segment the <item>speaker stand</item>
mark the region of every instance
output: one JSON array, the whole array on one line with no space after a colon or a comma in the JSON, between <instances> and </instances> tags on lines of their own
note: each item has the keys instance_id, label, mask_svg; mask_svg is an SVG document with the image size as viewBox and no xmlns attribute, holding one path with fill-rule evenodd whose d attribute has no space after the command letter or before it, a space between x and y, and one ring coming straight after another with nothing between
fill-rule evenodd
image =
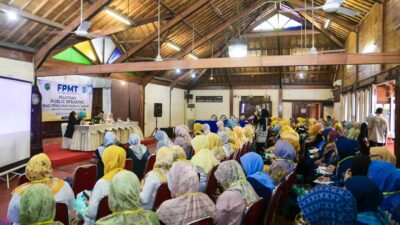
<instances>
[{"instance_id":1,"label":"speaker stand","mask_svg":"<svg viewBox=\"0 0 400 225\"><path fill-rule=\"evenodd\" d=\"M154 136L158 130L158 117L156 117L156 126L151 135L152 136Z\"/></svg>"}]
</instances>

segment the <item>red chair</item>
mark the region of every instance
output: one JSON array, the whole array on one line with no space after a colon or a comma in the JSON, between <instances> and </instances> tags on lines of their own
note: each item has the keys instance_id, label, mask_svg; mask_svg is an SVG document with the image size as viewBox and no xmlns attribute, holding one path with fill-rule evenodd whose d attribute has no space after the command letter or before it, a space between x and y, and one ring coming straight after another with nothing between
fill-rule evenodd
<instances>
[{"instance_id":1,"label":"red chair","mask_svg":"<svg viewBox=\"0 0 400 225\"><path fill-rule=\"evenodd\" d=\"M133 160L131 158L127 158L129 159L126 159L125 166L125 170L132 171L133 167Z\"/></svg>"},{"instance_id":2,"label":"red chair","mask_svg":"<svg viewBox=\"0 0 400 225\"><path fill-rule=\"evenodd\" d=\"M286 182L282 182L276 187L275 188L272 194L271 200L270 201L267 207L266 212L263 219L264 223L264 225L271 225L274 219L274 215L284 188L285 188Z\"/></svg>"},{"instance_id":3,"label":"red chair","mask_svg":"<svg viewBox=\"0 0 400 225\"><path fill-rule=\"evenodd\" d=\"M264 202L263 198L260 198L259 200L255 202L251 205L247 207L246 207L242 221L242 225L261 225L261 220L263 213L263 208Z\"/></svg>"},{"instance_id":4,"label":"red chair","mask_svg":"<svg viewBox=\"0 0 400 225\"><path fill-rule=\"evenodd\" d=\"M212 200L212 197L211 197L215 192L217 188L217 180L215 176L215 171L217 170L218 166L219 165L215 165L210 171L208 177L207 185L206 186L205 192Z\"/></svg>"},{"instance_id":5,"label":"red chair","mask_svg":"<svg viewBox=\"0 0 400 225\"><path fill-rule=\"evenodd\" d=\"M64 224L65 225L69 225L69 219L68 206L64 203L56 203L56 210L55 221L58 221Z\"/></svg>"},{"instance_id":6,"label":"red chair","mask_svg":"<svg viewBox=\"0 0 400 225\"><path fill-rule=\"evenodd\" d=\"M158 189L156 194L155 199L153 206L153 211L156 211L164 201L171 199L172 197L169 189L167 183L162 183Z\"/></svg>"},{"instance_id":7,"label":"red chair","mask_svg":"<svg viewBox=\"0 0 400 225\"><path fill-rule=\"evenodd\" d=\"M21 174L18 178L18 186L22 185L22 184L30 182L26 176L24 175L26 174Z\"/></svg>"},{"instance_id":8,"label":"red chair","mask_svg":"<svg viewBox=\"0 0 400 225\"><path fill-rule=\"evenodd\" d=\"M143 176L144 178L146 174L153 169L156 159L156 155L154 154L153 154L149 156L146 164L145 170Z\"/></svg>"},{"instance_id":9,"label":"red chair","mask_svg":"<svg viewBox=\"0 0 400 225\"><path fill-rule=\"evenodd\" d=\"M73 177L73 181L72 188L75 195L75 196L79 193L85 190L91 190L93 189L95 184L96 184L97 172L97 166L95 165L84 165L86 166L81 166L75 169Z\"/></svg>"},{"instance_id":10,"label":"red chair","mask_svg":"<svg viewBox=\"0 0 400 225\"><path fill-rule=\"evenodd\" d=\"M106 196L102 198L99 204L98 211L97 210L96 222L99 219L109 215L112 214L112 213L109 207L108 202L108 196Z\"/></svg>"},{"instance_id":11,"label":"red chair","mask_svg":"<svg viewBox=\"0 0 400 225\"><path fill-rule=\"evenodd\" d=\"M213 219L210 217L206 217L204 218L190 222L186 225L213 225L214 223Z\"/></svg>"}]
</instances>

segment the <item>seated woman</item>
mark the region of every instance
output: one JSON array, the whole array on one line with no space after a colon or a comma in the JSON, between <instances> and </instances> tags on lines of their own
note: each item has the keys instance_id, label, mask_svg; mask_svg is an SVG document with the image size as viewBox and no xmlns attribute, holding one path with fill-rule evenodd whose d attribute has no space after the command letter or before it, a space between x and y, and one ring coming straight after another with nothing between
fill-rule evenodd
<instances>
[{"instance_id":1,"label":"seated woman","mask_svg":"<svg viewBox=\"0 0 400 225\"><path fill-rule=\"evenodd\" d=\"M211 133L209 124L203 124L202 127L202 131L204 135L207 135Z\"/></svg>"},{"instance_id":2,"label":"seated woman","mask_svg":"<svg viewBox=\"0 0 400 225\"><path fill-rule=\"evenodd\" d=\"M348 120L345 124L345 127L342 134L343 136L347 137L347 134L348 136L350 130L351 130L352 127L353 129L353 122L349 121Z\"/></svg>"},{"instance_id":3,"label":"seated woman","mask_svg":"<svg viewBox=\"0 0 400 225\"><path fill-rule=\"evenodd\" d=\"M371 160L368 156L364 155L358 155L354 157L350 168L347 170L345 175L344 178L345 181L352 177L353 176L367 176L369 167L371 162Z\"/></svg>"},{"instance_id":4,"label":"seated woman","mask_svg":"<svg viewBox=\"0 0 400 225\"><path fill-rule=\"evenodd\" d=\"M193 136L192 136L193 138L197 136L197 135L201 135L203 134L202 131L202 124L198 123L195 123L193 126Z\"/></svg>"},{"instance_id":5,"label":"seated woman","mask_svg":"<svg viewBox=\"0 0 400 225\"><path fill-rule=\"evenodd\" d=\"M368 172L368 176L379 188L384 194L384 199L381 205L381 209L389 216L391 224L400 224L400 171L393 164L383 161L373 160L370 165Z\"/></svg>"},{"instance_id":6,"label":"seated woman","mask_svg":"<svg viewBox=\"0 0 400 225\"><path fill-rule=\"evenodd\" d=\"M357 221L357 207L356 202L351 193L344 189L335 186L321 185L314 188L306 194L298 198L299 206L301 210L301 214L296 219L296 224L300 224L319 225L323 224L342 225L355 225Z\"/></svg>"},{"instance_id":7,"label":"seated woman","mask_svg":"<svg viewBox=\"0 0 400 225\"><path fill-rule=\"evenodd\" d=\"M356 201L357 205L357 212L358 210L357 219L359 224L372 225L388 225L390 224L386 216L383 212L378 209L383 200L383 195L382 193L374 182L365 176L353 176L345 182L345 188L351 192Z\"/></svg>"},{"instance_id":8,"label":"seated woman","mask_svg":"<svg viewBox=\"0 0 400 225\"><path fill-rule=\"evenodd\" d=\"M232 131L227 131L227 133L230 137L231 141L231 145L233 149L235 152L239 151L241 147L239 139L236 134Z\"/></svg>"},{"instance_id":9,"label":"seated woman","mask_svg":"<svg viewBox=\"0 0 400 225\"><path fill-rule=\"evenodd\" d=\"M368 150L371 150L369 151L371 159L385 161L391 163L395 165L396 163L396 159L395 155L392 154L386 146L381 146L383 147L372 147Z\"/></svg>"},{"instance_id":10,"label":"seated woman","mask_svg":"<svg viewBox=\"0 0 400 225\"><path fill-rule=\"evenodd\" d=\"M174 145L177 145L183 148L186 154L186 158L188 159L191 155L192 154L191 141L191 137L189 133L184 125L180 125L175 127L175 133L176 137L174 141Z\"/></svg>"},{"instance_id":11,"label":"seated woman","mask_svg":"<svg viewBox=\"0 0 400 225\"><path fill-rule=\"evenodd\" d=\"M186 159L186 154L183 149L183 148L177 145L174 145L170 147L170 148L173 154L173 165L179 162L184 162L189 165L191 166L195 166L191 163L191 161Z\"/></svg>"},{"instance_id":12,"label":"seated woman","mask_svg":"<svg viewBox=\"0 0 400 225\"><path fill-rule=\"evenodd\" d=\"M115 145L116 146L118 141L113 131L107 131L105 134L103 144L102 146L98 147L95 153L97 161L97 179L100 179L104 174L104 164L102 158L104 151L107 147Z\"/></svg>"},{"instance_id":13,"label":"seated woman","mask_svg":"<svg viewBox=\"0 0 400 225\"><path fill-rule=\"evenodd\" d=\"M239 148L240 150L243 146L247 141L247 140L244 134L243 128L239 126L237 126L233 128L233 132L234 132L238 140L240 148Z\"/></svg>"},{"instance_id":14,"label":"seated woman","mask_svg":"<svg viewBox=\"0 0 400 225\"><path fill-rule=\"evenodd\" d=\"M133 172L140 178L144 177L144 173L147 162L149 156L149 152L146 146L141 144L139 136L136 134L130 134L128 142L129 142L129 146L127 150L127 156L133 160L133 165L132 172Z\"/></svg>"},{"instance_id":15,"label":"seated woman","mask_svg":"<svg viewBox=\"0 0 400 225\"><path fill-rule=\"evenodd\" d=\"M158 189L161 184L167 182L167 174L172 165L173 159L173 154L170 148L166 147L162 147L156 154L156 159L153 170L147 173L142 181L142 186L140 196L141 203L143 208L150 211L153 207L156 194Z\"/></svg>"},{"instance_id":16,"label":"seated woman","mask_svg":"<svg viewBox=\"0 0 400 225\"><path fill-rule=\"evenodd\" d=\"M247 179L259 196L263 198L267 202L268 202L273 191L275 187L274 181L270 178L268 174L263 172L264 166L262 157L258 154L253 152L249 152L244 155L239 159L247 175Z\"/></svg>"},{"instance_id":17,"label":"seated woman","mask_svg":"<svg viewBox=\"0 0 400 225\"><path fill-rule=\"evenodd\" d=\"M166 132L162 131L163 130L158 130L155 135L155 139L159 142L157 142L156 150L156 154L158 150L163 147L169 147L173 145L172 141L171 141Z\"/></svg>"},{"instance_id":18,"label":"seated woman","mask_svg":"<svg viewBox=\"0 0 400 225\"><path fill-rule=\"evenodd\" d=\"M34 184L28 189L26 191L23 195L20 202L21 208L19 213L20 223L22 225L42 224L51 225L62 225L62 223L54 221L56 213L56 203L53 196L51 191L46 185L40 184Z\"/></svg>"},{"instance_id":19,"label":"seated woman","mask_svg":"<svg viewBox=\"0 0 400 225\"><path fill-rule=\"evenodd\" d=\"M218 128L218 133L221 132L229 131L231 130L227 127L225 127L224 122L223 120L218 120L216 124Z\"/></svg>"},{"instance_id":20,"label":"seated woman","mask_svg":"<svg viewBox=\"0 0 400 225\"><path fill-rule=\"evenodd\" d=\"M185 225L192 221L194 221L209 216L215 220L216 216L216 206L206 194L198 192L199 188L199 182L198 175L194 168L183 162L177 162L170 170L167 177L169 187L173 199L163 202L157 212L157 214L162 222L168 225Z\"/></svg>"},{"instance_id":21,"label":"seated woman","mask_svg":"<svg viewBox=\"0 0 400 225\"><path fill-rule=\"evenodd\" d=\"M217 214L216 225L240 225L243 216L243 212L245 208L258 200L258 196L249 182L247 181L243 170L238 162L234 160L229 160L221 163L215 173L215 176L217 180L225 190L218 198L216 204L217 210Z\"/></svg>"},{"instance_id":22,"label":"seated woman","mask_svg":"<svg viewBox=\"0 0 400 225\"><path fill-rule=\"evenodd\" d=\"M72 212L75 199L74 194L69 184L60 179L53 177L53 173L52 169L51 162L47 155L42 153L32 157L28 162L25 169L25 175L30 182L21 185L16 188L12 193L12 197L9 204L7 216L8 220L15 224L19 224L19 218L20 204L21 198L25 192L32 186L36 184L40 183L50 188L51 192L54 197L55 201L58 202L67 204L69 211Z\"/></svg>"},{"instance_id":23,"label":"seated woman","mask_svg":"<svg viewBox=\"0 0 400 225\"><path fill-rule=\"evenodd\" d=\"M276 185L280 183L285 177L295 169L295 164L293 160L296 158L296 152L293 146L289 142L282 140L276 141L274 153L276 157L276 159L271 165L267 172L269 176L273 179Z\"/></svg>"},{"instance_id":24,"label":"seated woman","mask_svg":"<svg viewBox=\"0 0 400 225\"><path fill-rule=\"evenodd\" d=\"M109 194L108 203L112 214L101 219L96 222L96 225L116 225L120 224L129 225L143 224L150 225L159 225L159 221L157 216L154 212L142 209L140 203L140 199L139 195L140 191L140 183L136 175L129 171L123 170L114 176L111 180L109 187Z\"/></svg>"},{"instance_id":25,"label":"seated woman","mask_svg":"<svg viewBox=\"0 0 400 225\"><path fill-rule=\"evenodd\" d=\"M245 137L246 138L248 142L252 143L254 139L255 135L255 128L251 125L246 125L243 129Z\"/></svg>"},{"instance_id":26,"label":"seated woman","mask_svg":"<svg viewBox=\"0 0 400 225\"><path fill-rule=\"evenodd\" d=\"M207 135L208 140L209 144L209 148L212 152L215 158L220 161L224 159L225 157L225 153L222 147L221 141L219 136L218 135L214 133L211 133Z\"/></svg>"},{"instance_id":27,"label":"seated woman","mask_svg":"<svg viewBox=\"0 0 400 225\"><path fill-rule=\"evenodd\" d=\"M223 132L219 132L218 135L222 143L222 148L224 151L226 159L227 158L229 158L233 153L234 155L234 150L231 143L231 139L230 135L226 132L225 131Z\"/></svg>"},{"instance_id":28,"label":"seated woman","mask_svg":"<svg viewBox=\"0 0 400 225\"><path fill-rule=\"evenodd\" d=\"M102 157L104 164L104 176L96 182L90 197L87 210L86 217L84 217L85 225L89 225L94 224L97 214L99 204L102 198L108 196L109 192L109 187L111 179L119 172L123 170L125 166L126 156L126 151L122 147L116 146L110 146L105 149Z\"/></svg>"},{"instance_id":29,"label":"seated woman","mask_svg":"<svg viewBox=\"0 0 400 225\"><path fill-rule=\"evenodd\" d=\"M206 186L208 179L208 174L211 169L218 164L219 164L219 161L215 158L213 154L210 150L209 148L209 144L207 136L203 135L199 135L192 139L192 146L196 154L192 157L191 162L196 166L197 170L197 171L200 175L200 185L199 190L200 192L204 192L206 188Z\"/></svg>"}]
</instances>

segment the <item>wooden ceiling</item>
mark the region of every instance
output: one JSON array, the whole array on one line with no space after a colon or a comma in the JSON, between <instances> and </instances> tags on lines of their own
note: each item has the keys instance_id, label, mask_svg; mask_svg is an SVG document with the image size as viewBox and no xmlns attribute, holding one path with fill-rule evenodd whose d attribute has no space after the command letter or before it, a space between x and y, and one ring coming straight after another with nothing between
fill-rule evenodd
<instances>
[{"instance_id":1,"label":"wooden ceiling","mask_svg":"<svg viewBox=\"0 0 400 225\"><path fill-rule=\"evenodd\" d=\"M310 13L284 14L301 23L308 23L308 32L306 45L302 44L299 31L266 32L260 33L251 32L253 28L277 13L281 9L287 7L295 8L304 6L304 0L290 0L275 4L276 0L161 0L161 6L161 42L161 55L165 58L186 58L188 53L192 52L192 44L194 43L193 53L200 58L219 57L227 57L227 41L236 36L239 26L242 33L246 31L250 56L269 55L286 55L299 54L303 49L311 47L311 23L315 28L315 41L317 49L321 51L342 49L345 41L351 31L357 31L359 24L374 4L381 4L376 0L346 0L342 6L362 12L359 16L350 17L342 14L328 13L316 9L314 19ZM54 31L63 31L79 17L80 0L0 0L0 9L10 7L18 12L20 16L16 21L8 21L4 12L0 10L0 46L36 53L45 59L47 54L51 55L67 47L84 39L69 35L56 41ZM157 54L156 34L157 30L157 0L84 0L84 12L90 11L96 3L102 1L101 8L88 15L92 23L91 32L110 35L121 51L125 53L124 62L134 62L143 60L143 57L155 58ZM197 76L194 80L186 70L177 75L175 71L157 72L143 72L137 73L149 82L154 79L170 82L172 86L179 85L187 87L201 86L275 85L294 84L331 84L337 72L337 65L329 66L297 67L272 67L201 70L195 71ZM104 7L111 8L133 21L135 25L128 26L106 13ZM46 69L58 67L57 61L47 58L39 69ZM182 51L178 52L167 45L165 41L170 41L181 47ZM298 71L305 71L307 75L306 79L298 79L296 75ZM328 29L322 28L328 19L332 21ZM323 4L326 0L315 0L315 6ZM193 27L195 32L194 41L192 37ZM48 51L49 45L53 52ZM311 0L306 3L311 6ZM211 73L214 79L210 80ZM241 16L239 20L238 11Z\"/></svg>"}]
</instances>

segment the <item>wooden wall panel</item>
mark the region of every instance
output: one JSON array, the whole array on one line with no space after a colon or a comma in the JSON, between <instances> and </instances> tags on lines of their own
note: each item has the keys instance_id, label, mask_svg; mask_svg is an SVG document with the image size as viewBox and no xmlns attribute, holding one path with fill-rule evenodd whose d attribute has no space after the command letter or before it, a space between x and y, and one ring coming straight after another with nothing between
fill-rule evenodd
<instances>
[{"instance_id":1,"label":"wooden wall panel","mask_svg":"<svg viewBox=\"0 0 400 225\"><path fill-rule=\"evenodd\" d=\"M385 51L388 52L400 52L400 12L399 14L400 8L400 1L398 0L386 0L385 11L384 13L385 17L385 22L384 26L385 33L384 37ZM392 67L396 65L386 65L385 69L387 69Z\"/></svg>"},{"instance_id":2,"label":"wooden wall panel","mask_svg":"<svg viewBox=\"0 0 400 225\"><path fill-rule=\"evenodd\" d=\"M140 103L141 101L141 86L135 83L131 83L124 81L116 80L112 80L111 91L111 98L112 102L111 109L115 119L119 118L125 121L129 117L130 120L136 121L140 121L140 116L142 108Z\"/></svg>"},{"instance_id":3,"label":"wooden wall panel","mask_svg":"<svg viewBox=\"0 0 400 225\"><path fill-rule=\"evenodd\" d=\"M356 66L354 65L345 65L343 69L343 86L347 86L353 84L355 81L356 83ZM355 32L351 32L348 37L345 44L346 52L351 53L356 53L357 51L357 35Z\"/></svg>"}]
</instances>

